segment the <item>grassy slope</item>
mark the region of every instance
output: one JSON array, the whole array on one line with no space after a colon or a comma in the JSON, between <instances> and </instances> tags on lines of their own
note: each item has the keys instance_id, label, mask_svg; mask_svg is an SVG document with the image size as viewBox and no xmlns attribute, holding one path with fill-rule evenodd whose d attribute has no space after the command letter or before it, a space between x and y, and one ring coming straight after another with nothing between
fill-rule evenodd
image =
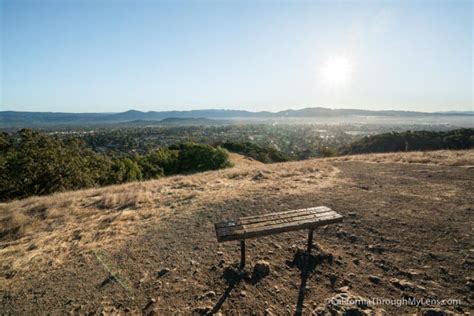
<instances>
[{"instance_id":1,"label":"grassy slope","mask_svg":"<svg viewBox=\"0 0 474 316\"><path fill-rule=\"evenodd\" d=\"M317 289L306 294L305 308L312 309L337 292L337 288L347 284L359 295L399 297L400 291L390 285L390 277L407 278L410 269L421 271L426 277L416 283L425 290L412 290L419 295L439 295L443 293L463 297L462 290L466 275L462 260L470 260L466 243L469 231L462 223L472 222L472 214L466 207L473 204L467 189L472 186L472 166L474 162L474 151L366 155L266 165L233 154L236 166L230 169L185 176L177 176L151 181L36 197L0 205L0 256L3 273L0 277L1 310L28 311L43 309L59 312L77 310L82 312L106 310L111 308L141 312L153 308L160 312L190 311L197 306L212 306L219 297L200 298L205 291L224 292L225 283L222 279L222 269L237 260L235 244L216 244L212 224L221 218L324 204L332 207L344 215L355 213L344 224L319 231L321 244L341 262L323 267L311 277ZM239 310L244 313L254 310L292 311L295 307L299 283L298 273L284 264L304 238L303 231L266 238L251 243L249 251L255 259L264 258L272 262L272 274L259 286L242 285L247 294L239 296L241 289L222 306L222 311ZM373 288L366 278L369 273L381 276L383 286ZM447 265L455 261L460 269L450 269L443 277L438 270L441 264ZM439 242L420 249L405 237L412 234L419 243ZM374 244L383 244L384 254L367 251ZM156 272L164 267L172 269L168 277L157 277ZM107 282L108 271L116 273L121 282ZM417 263L412 262L413 250L424 254ZM387 269L380 270L380 264L393 255ZM336 284L326 284L336 276ZM443 215L441 207L452 213ZM390 222L398 219L403 225Z\"/></svg>"}]
</instances>

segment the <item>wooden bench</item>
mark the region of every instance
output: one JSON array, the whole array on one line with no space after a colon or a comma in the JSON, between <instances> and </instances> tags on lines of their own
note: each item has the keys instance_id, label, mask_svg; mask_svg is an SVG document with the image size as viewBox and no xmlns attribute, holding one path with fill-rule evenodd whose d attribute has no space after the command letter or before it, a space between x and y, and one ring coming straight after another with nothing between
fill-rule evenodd
<instances>
[{"instance_id":1,"label":"wooden bench","mask_svg":"<svg viewBox=\"0 0 474 316\"><path fill-rule=\"evenodd\" d=\"M241 259L240 266L242 269L245 265L245 239L258 237L293 231L304 229L309 229L307 246L308 252L311 252L313 233L314 228L333 223L341 222L343 217L328 207L322 206L281 212L244 217L234 220L228 220L221 222L215 224L216 233L218 242L222 242L240 240L241 244Z\"/></svg>"}]
</instances>

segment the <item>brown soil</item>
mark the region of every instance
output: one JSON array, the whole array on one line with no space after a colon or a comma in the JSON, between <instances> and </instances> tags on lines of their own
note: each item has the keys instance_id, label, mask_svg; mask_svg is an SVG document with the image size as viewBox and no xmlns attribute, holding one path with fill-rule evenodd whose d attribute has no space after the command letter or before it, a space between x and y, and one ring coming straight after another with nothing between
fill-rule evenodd
<instances>
[{"instance_id":1,"label":"brown soil","mask_svg":"<svg viewBox=\"0 0 474 316\"><path fill-rule=\"evenodd\" d=\"M139 183L32 198L0 205L0 312L17 314L74 312L79 314L104 312L173 314L211 311L226 314L282 314L328 312L326 300L342 292L369 298L399 299L404 298L460 299L458 306L433 306L457 313L469 312L472 307L474 248L472 236L474 171L473 151L455 152L458 162L446 164L445 160L411 161L393 162L386 156L378 160L369 155L348 160L330 159L267 165L236 157L236 167L225 170ZM344 223L317 228L314 239L319 245L311 257L302 254L306 241L306 231L281 234L247 241L247 276L231 272L240 259L238 242L217 244L213 223L223 219L320 205L326 205L345 216ZM373 308L373 312L383 308L388 314L421 313L427 307L382 305ZM262 259L270 264L270 274L260 279L251 278L253 264Z\"/></svg>"}]
</instances>

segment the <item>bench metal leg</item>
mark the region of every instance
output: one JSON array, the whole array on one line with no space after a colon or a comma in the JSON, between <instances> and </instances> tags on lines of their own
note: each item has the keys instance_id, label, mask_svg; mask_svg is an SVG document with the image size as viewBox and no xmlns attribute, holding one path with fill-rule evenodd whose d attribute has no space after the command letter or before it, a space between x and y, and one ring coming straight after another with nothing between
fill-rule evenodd
<instances>
[{"instance_id":1,"label":"bench metal leg","mask_svg":"<svg viewBox=\"0 0 474 316\"><path fill-rule=\"evenodd\" d=\"M241 254L240 269L243 269L245 265L245 240L242 240L240 241L241 245Z\"/></svg>"},{"instance_id":2,"label":"bench metal leg","mask_svg":"<svg viewBox=\"0 0 474 316\"><path fill-rule=\"evenodd\" d=\"M308 235L307 250L308 253L311 253L313 237L313 229L309 229Z\"/></svg>"}]
</instances>

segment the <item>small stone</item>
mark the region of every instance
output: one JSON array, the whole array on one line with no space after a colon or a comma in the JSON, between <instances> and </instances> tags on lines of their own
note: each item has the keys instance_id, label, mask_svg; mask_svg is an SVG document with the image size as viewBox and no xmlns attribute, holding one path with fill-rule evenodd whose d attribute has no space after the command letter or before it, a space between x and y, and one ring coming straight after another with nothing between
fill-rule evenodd
<instances>
[{"instance_id":1,"label":"small stone","mask_svg":"<svg viewBox=\"0 0 474 316\"><path fill-rule=\"evenodd\" d=\"M217 294L213 291L209 291L207 292L201 296L201 299L206 298L214 298L216 295Z\"/></svg>"},{"instance_id":2,"label":"small stone","mask_svg":"<svg viewBox=\"0 0 474 316\"><path fill-rule=\"evenodd\" d=\"M218 251L216 254L220 256L223 256L225 254L221 251Z\"/></svg>"},{"instance_id":3,"label":"small stone","mask_svg":"<svg viewBox=\"0 0 474 316\"><path fill-rule=\"evenodd\" d=\"M396 278L393 278L389 280L394 286L402 290L408 290L406 289L413 290L415 287L416 286L412 283L408 281L404 280L400 280Z\"/></svg>"},{"instance_id":4,"label":"small stone","mask_svg":"<svg viewBox=\"0 0 474 316\"><path fill-rule=\"evenodd\" d=\"M355 265L359 265L360 264L360 260L358 258L354 258L353 261L353 262Z\"/></svg>"},{"instance_id":5,"label":"small stone","mask_svg":"<svg viewBox=\"0 0 474 316\"><path fill-rule=\"evenodd\" d=\"M369 277L368 277L371 282L376 284L380 283L380 279L381 280L378 276L373 275L369 275Z\"/></svg>"},{"instance_id":6,"label":"small stone","mask_svg":"<svg viewBox=\"0 0 474 316\"><path fill-rule=\"evenodd\" d=\"M281 249L282 248L280 244L279 246L279 244L274 242L273 245L276 249Z\"/></svg>"},{"instance_id":7,"label":"small stone","mask_svg":"<svg viewBox=\"0 0 474 316\"><path fill-rule=\"evenodd\" d=\"M212 306L205 306L201 307L197 307L192 311L199 315L205 315L209 313L212 309Z\"/></svg>"},{"instance_id":8,"label":"small stone","mask_svg":"<svg viewBox=\"0 0 474 316\"><path fill-rule=\"evenodd\" d=\"M240 293L241 298L242 297L246 297L247 294L246 291L242 290Z\"/></svg>"},{"instance_id":9,"label":"small stone","mask_svg":"<svg viewBox=\"0 0 474 316\"><path fill-rule=\"evenodd\" d=\"M349 290L350 289L349 286L344 286L337 289L338 294L339 293L347 293Z\"/></svg>"},{"instance_id":10,"label":"small stone","mask_svg":"<svg viewBox=\"0 0 474 316\"><path fill-rule=\"evenodd\" d=\"M253 272L253 276L259 279L264 277L268 275L270 272L270 265L267 261L261 260L260 260L255 264Z\"/></svg>"},{"instance_id":11,"label":"small stone","mask_svg":"<svg viewBox=\"0 0 474 316\"><path fill-rule=\"evenodd\" d=\"M422 274L422 271L414 269L409 269L407 272L413 277L418 276Z\"/></svg>"},{"instance_id":12,"label":"small stone","mask_svg":"<svg viewBox=\"0 0 474 316\"><path fill-rule=\"evenodd\" d=\"M348 236L349 234L349 233L343 230L339 230L336 232L336 236L340 238L344 238Z\"/></svg>"},{"instance_id":13,"label":"small stone","mask_svg":"<svg viewBox=\"0 0 474 316\"><path fill-rule=\"evenodd\" d=\"M465 266L474 266L474 259L467 257L469 258L467 258L462 261L462 265Z\"/></svg>"},{"instance_id":14,"label":"small stone","mask_svg":"<svg viewBox=\"0 0 474 316\"><path fill-rule=\"evenodd\" d=\"M157 276L158 278L163 276L170 272L170 269L168 268L164 268L160 270L157 274Z\"/></svg>"},{"instance_id":15,"label":"small stone","mask_svg":"<svg viewBox=\"0 0 474 316\"><path fill-rule=\"evenodd\" d=\"M267 308L266 310L265 308L265 312L264 315L267 316L272 316L274 315L273 311L269 308Z\"/></svg>"},{"instance_id":16,"label":"small stone","mask_svg":"<svg viewBox=\"0 0 474 316\"><path fill-rule=\"evenodd\" d=\"M474 282L472 278L468 277L466 279L466 286L472 290L474 290Z\"/></svg>"},{"instance_id":17,"label":"small stone","mask_svg":"<svg viewBox=\"0 0 474 316\"><path fill-rule=\"evenodd\" d=\"M338 278L338 276L334 274L330 274L329 276L329 280L332 288L333 286L333 289L336 283Z\"/></svg>"},{"instance_id":18,"label":"small stone","mask_svg":"<svg viewBox=\"0 0 474 316\"><path fill-rule=\"evenodd\" d=\"M351 212L347 214L349 215L347 216L351 217L355 217L358 215L354 212Z\"/></svg>"},{"instance_id":19,"label":"small stone","mask_svg":"<svg viewBox=\"0 0 474 316\"><path fill-rule=\"evenodd\" d=\"M415 288L414 284L408 281L404 280L400 280L399 285L400 283L400 286L404 289L413 289Z\"/></svg>"},{"instance_id":20,"label":"small stone","mask_svg":"<svg viewBox=\"0 0 474 316\"><path fill-rule=\"evenodd\" d=\"M386 249L380 245L378 244L376 245L370 245L366 248L370 251L376 253L382 253L387 250Z\"/></svg>"}]
</instances>

